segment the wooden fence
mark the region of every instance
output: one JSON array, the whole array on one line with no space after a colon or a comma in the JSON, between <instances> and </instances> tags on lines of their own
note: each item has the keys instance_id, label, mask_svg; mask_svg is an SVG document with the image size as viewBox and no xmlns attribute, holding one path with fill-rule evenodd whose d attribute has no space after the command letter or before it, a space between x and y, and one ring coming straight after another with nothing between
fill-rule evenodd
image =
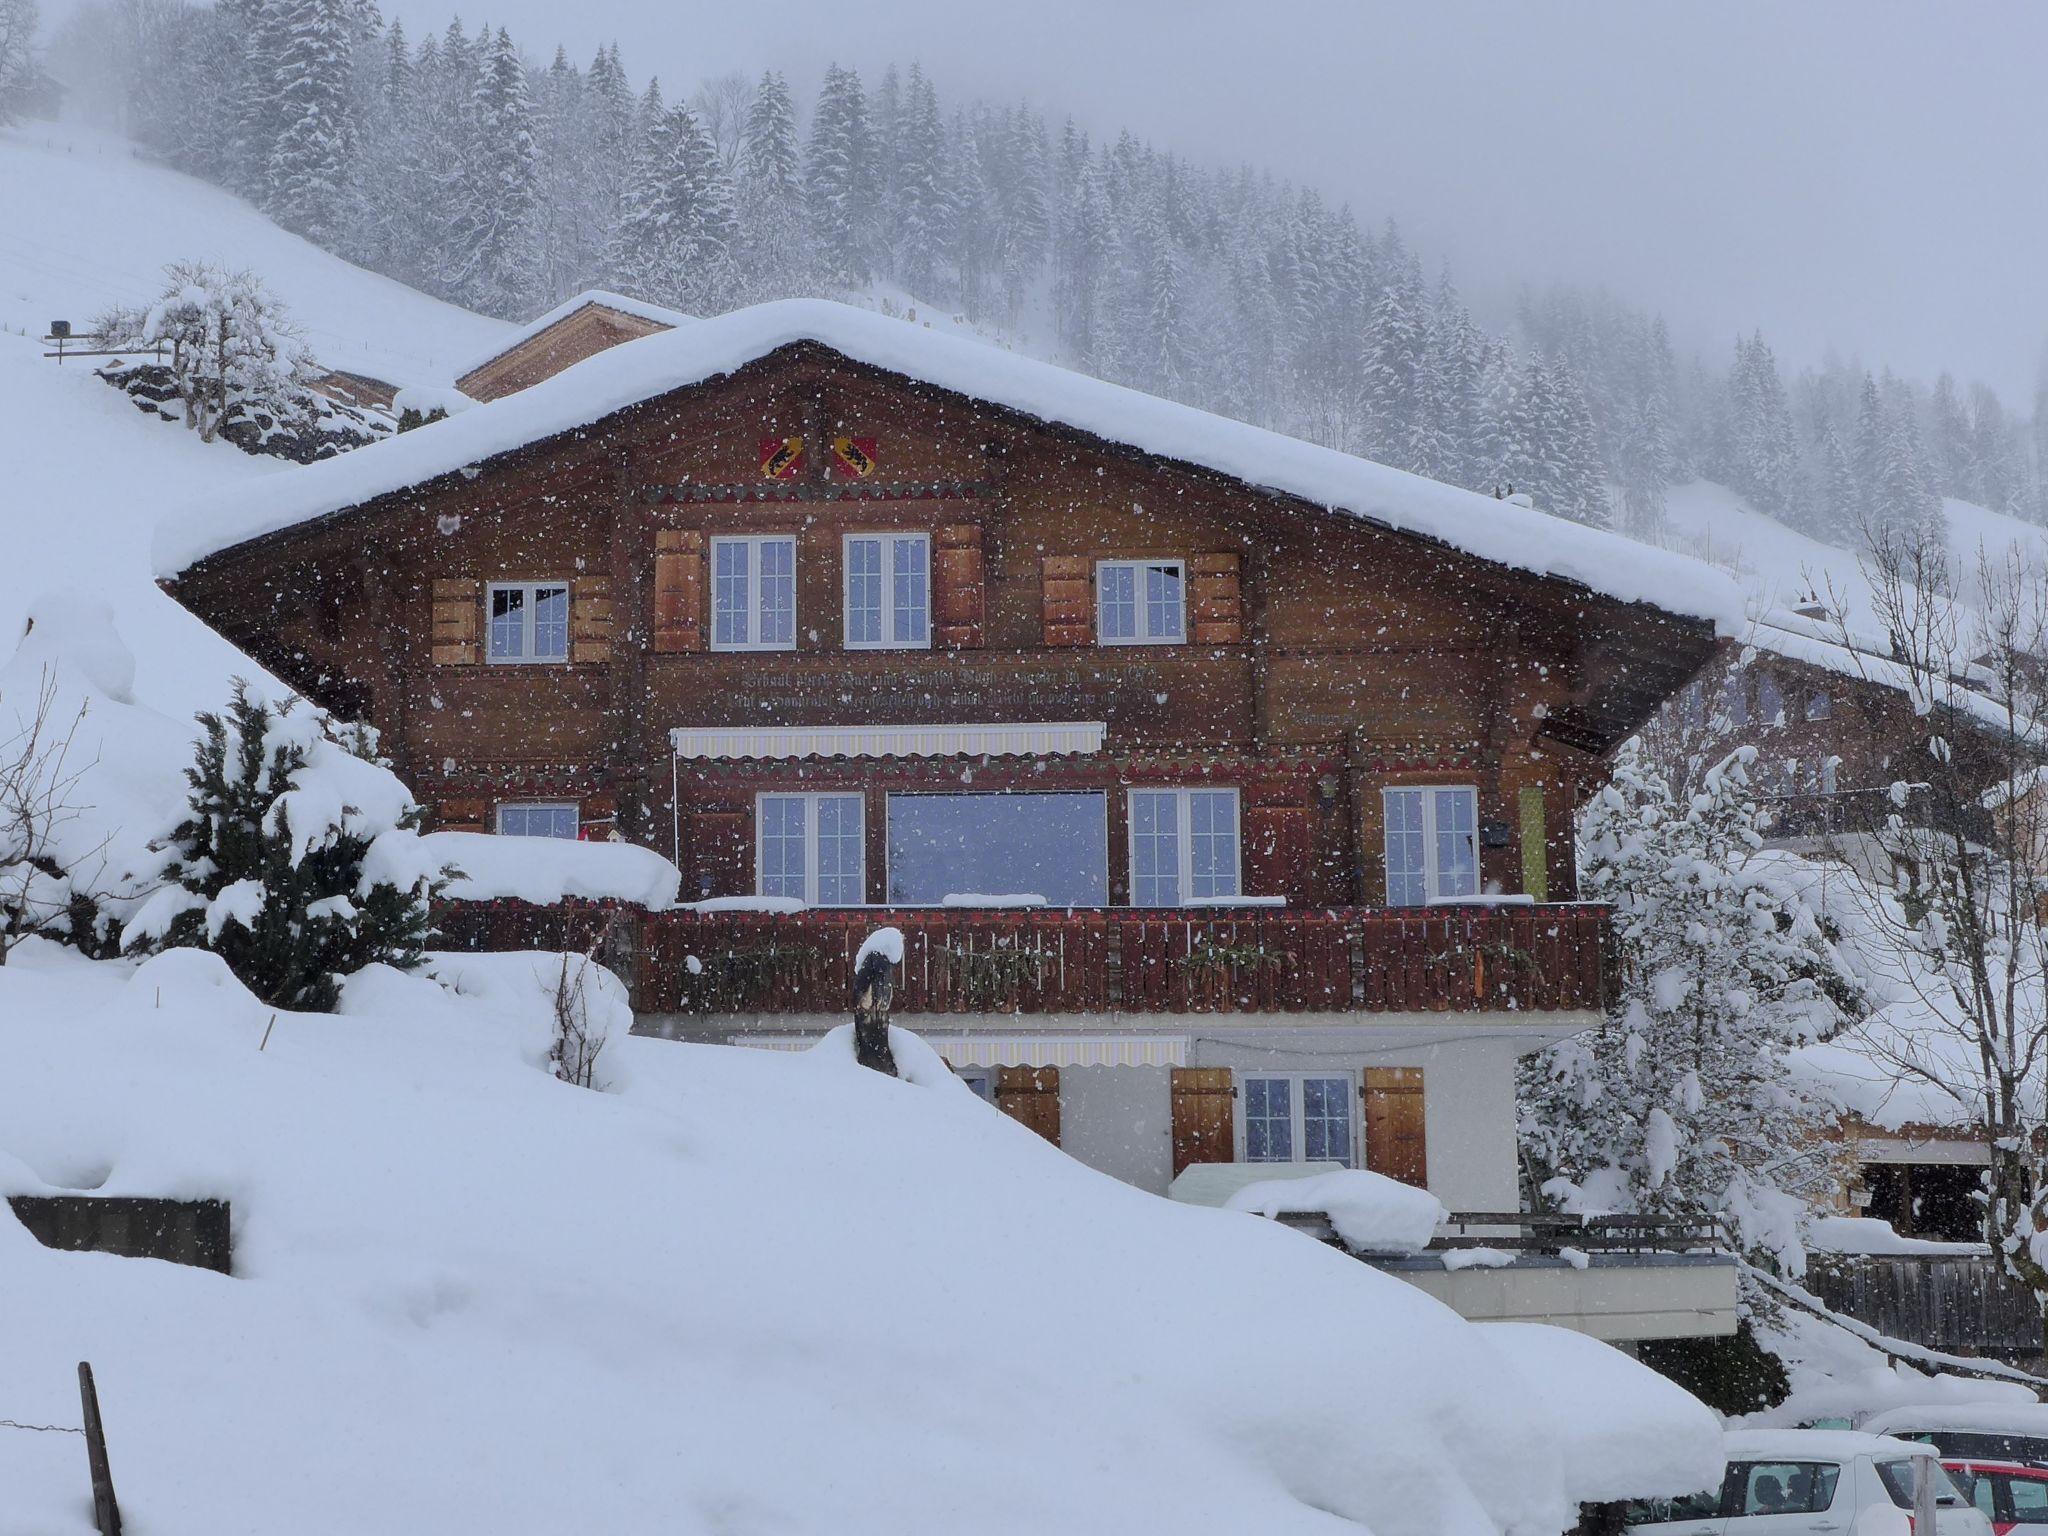
<instances>
[{"instance_id":1,"label":"wooden fence","mask_svg":"<svg viewBox=\"0 0 2048 1536\"><path fill-rule=\"evenodd\" d=\"M682 910L655 914L585 903L543 906L449 903L436 914L445 947L469 949L588 949L602 940L605 958L629 977L637 1010L654 1013L838 1013L847 1007L854 957L866 935L887 924L904 932L905 952L894 1005L897 1012L1022 1014L1543 1010L1600 1008L1606 994L1606 910L1579 905L1315 910L1089 910L853 909L780 913Z\"/></svg>"},{"instance_id":2,"label":"wooden fence","mask_svg":"<svg viewBox=\"0 0 2048 1536\"><path fill-rule=\"evenodd\" d=\"M2043 1319L2032 1292L2005 1276L1990 1257L1821 1255L1813 1259L1803 1284L1832 1310L1861 1321L1889 1337L1949 1352L2036 1357L2043 1353Z\"/></svg>"}]
</instances>

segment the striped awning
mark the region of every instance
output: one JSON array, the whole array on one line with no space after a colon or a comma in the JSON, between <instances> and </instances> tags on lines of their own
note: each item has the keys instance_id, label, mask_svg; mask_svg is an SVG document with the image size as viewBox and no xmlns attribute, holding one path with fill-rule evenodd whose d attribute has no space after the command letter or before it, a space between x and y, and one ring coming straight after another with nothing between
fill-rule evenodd
<instances>
[{"instance_id":1,"label":"striped awning","mask_svg":"<svg viewBox=\"0 0 2048 1536\"><path fill-rule=\"evenodd\" d=\"M848 726L707 728L683 727L670 731L674 755L683 759L763 759L825 757L1031 756L1090 753L1101 751L1106 727L1102 722L1028 722L1012 724L966 724L915 726Z\"/></svg>"},{"instance_id":2,"label":"striped awning","mask_svg":"<svg viewBox=\"0 0 2048 1536\"><path fill-rule=\"evenodd\" d=\"M929 1035L921 1037L953 1067L986 1066L1184 1066L1189 1042L1187 1035L1159 1035L1076 1037L1072 1036ZM804 1050L816 1043L818 1035L741 1033L729 1037L730 1044L770 1050Z\"/></svg>"}]
</instances>

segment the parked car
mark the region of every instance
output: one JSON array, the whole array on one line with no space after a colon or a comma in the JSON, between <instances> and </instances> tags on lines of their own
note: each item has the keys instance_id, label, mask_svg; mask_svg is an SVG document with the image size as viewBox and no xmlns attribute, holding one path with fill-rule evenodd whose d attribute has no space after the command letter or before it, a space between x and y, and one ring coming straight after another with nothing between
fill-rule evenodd
<instances>
[{"instance_id":1,"label":"parked car","mask_svg":"<svg viewBox=\"0 0 2048 1536\"><path fill-rule=\"evenodd\" d=\"M1943 1465L1961 1492L1991 1521L1996 1536L2007 1536L2018 1529L2026 1536L2025 1528L2048 1528L2048 1467L2024 1463L1967 1459L1944 1459Z\"/></svg>"},{"instance_id":2,"label":"parked car","mask_svg":"<svg viewBox=\"0 0 2048 1536\"><path fill-rule=\"evenodd\" d=\"M1909 1406L1875 1415L1858 1427L1863 1432L1934 1444L1945 1457L2048 1464L2048 1406L2031 1402Z\"/></svg>"},{"instance_id":3,"label":"parked car","mask_svg":"<svg viewBox=\"0 0 2048 1536\"><path fill-rule=\"evenodd\" d=\"M1725 1437L1726 1467L1720 1487L1665 1499L1638 1501L1627 1508L1626 1529L1650 1536L1930 1536L1913 1530L1912 1517L1918 1478L1924 1470L1934 1478L1935 1536L1991 1536L1990 1520L1962 1494L1924 1445L1849 1431L1759 1430L1729 1432Z\"/></svg>"}]
</instances>

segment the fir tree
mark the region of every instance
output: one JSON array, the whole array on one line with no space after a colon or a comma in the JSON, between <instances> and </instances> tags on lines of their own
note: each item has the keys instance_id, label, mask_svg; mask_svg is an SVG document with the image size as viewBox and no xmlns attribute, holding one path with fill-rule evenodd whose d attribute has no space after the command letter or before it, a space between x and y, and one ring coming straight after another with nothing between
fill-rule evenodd
<instances>
[{"instance_id":1,"label":"fir tree","mask_svg":"<svg viewBox=\"0 0 2048 1536\"><path fill-rule=\"evenodd\" d=\"M254 994L274 1007L332 1012L343 977L375 962L406 970L419 966L430 931L429 903L455 871L445 869L402 885L372 877L365 862L375 839L416 829L420 807L406 803L396 813L334 801L359 784L387 790L384 771L358 762L372 756L372 741L361 727L343 735L325 716L287 704L273 710L238 682L226 716L203 712L195 764L187 770L189 812L167 838L166 888L128 925L123 946L155 950L194 947L215 951Z\"/></svg>"},{"instance_id":2,"label":"fir tree","mask_svg":"<svg viewBox=\"0 0 2048 1536\"><path fill-rule=\"evenodd\" d=\"M823 260L834 279L849 284L863 283L871 275L873 255L871 233L875 212L874 152L868 123L864 93L857 73L834 64L828 67L813 117L805 164L805 190L811 225Z\"/></svg>"},{"instance_id":3,"label":"fir tree","mask_svg":"<svg viewBox=\"0 0 2048 1536\"><path fill-rule=\"evenodd\" d=\"M502 28L480 41L482 57L474 100L475 132L467 208L468 277L463 287L475 306L490 314L521 317L530 313L541 288L535 225L538 159L526 73L506 31Z\"/></svg>"},{"instance_id":4,"label":"fir tree","mask_svg":"<svg viewBox=\"0 0 2048 1536\"><path fill-rule=\"evenodd\" d=\"M357 151L357 130L351 103L353 44L346 0L280 0L283 30L273 87L277 129L264 179L266 211L281 224L319 244L332 246L340 240L349 213L349 189Z\"/></svg>"}]
</instances>

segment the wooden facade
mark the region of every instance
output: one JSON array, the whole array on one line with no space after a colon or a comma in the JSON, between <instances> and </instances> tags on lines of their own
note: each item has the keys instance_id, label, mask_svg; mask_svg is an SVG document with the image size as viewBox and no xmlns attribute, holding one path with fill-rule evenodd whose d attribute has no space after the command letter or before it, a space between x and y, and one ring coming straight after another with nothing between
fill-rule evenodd
<instances>
[{"instance_id":1,"label":"wooden facade","mask_svg":"<svg viewBox=\"0 0 2048 1536\"><path fill-rule=\"evenodd\" d=\"M922 789L1107 791L1109 904L1131 896L1125 793L1131 786L1231 786L1241 798L1242 893L1308 909L1384 902L1382 790L1411 783L1476 787L1484 889L1562 900L1573 896L1572 810L1601 773L1600 758L1711 655L1710 626L1491 563L1456 549L853 362L817 343L794 343L722 376L435 480L211 555L170 584L178 599L316 700L379 726L386 752L442 826L488 828L505 802L571 802L582 820L675 856L690 898L754 891L757 795L768 790L842 790L866 797L866 900L887 899L886 795ZM996 757L673 758L672 729L1031 722L1102 722L1102 751ZM931 641L918 649L850 649L844 640L844 536L900 529L930 535ZM738 535L787 534L796 544L794 647L781 651L712 650L710 543ZM1185 643L1104 646L1096 632L1098 561L1181 560L1188 593ZM561 582L571 589L568 658L547 664L496 665L486 655L490 583Z\"/></svg>"},{"instance_id":2,"label":"wooden facade","mask_svg":"<svg viewBox=\"0 0 2048 1536\"><path fill-rule=\"evenodd\" d=\"M455 383L463 393L478 401L492 401L529 387L619 343L672 329L672 325L592 299L463 374Z\"/></svg>"}]
</instances>

